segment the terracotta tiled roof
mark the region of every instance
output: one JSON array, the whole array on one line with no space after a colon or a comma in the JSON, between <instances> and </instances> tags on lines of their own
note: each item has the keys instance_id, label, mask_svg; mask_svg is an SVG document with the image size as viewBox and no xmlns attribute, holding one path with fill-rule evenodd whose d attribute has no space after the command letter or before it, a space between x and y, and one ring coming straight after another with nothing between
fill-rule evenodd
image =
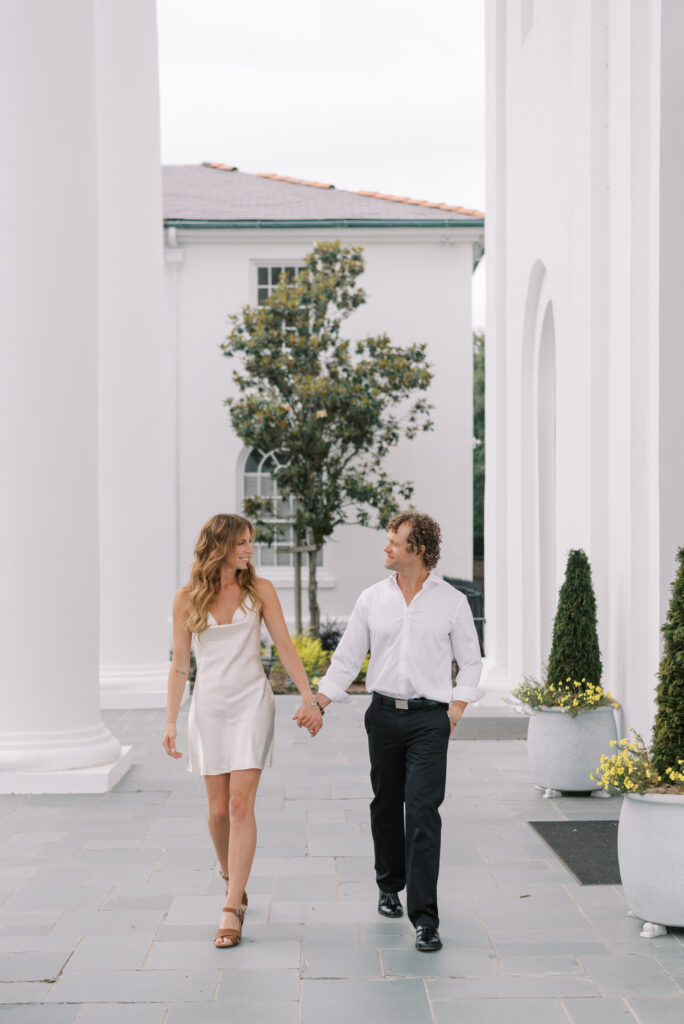
<instances>
[{"instance_id":1,"label":"terracotta tiled roof","mask_svg":"<svg viewBox=\"0 0 684 1024\"><path fill-rule=\"evenodd\" d=\"M164 216L166 221L258 223L295 221L299 223L313 221L383 223L438 224L444 226L466 226L476 220L480 228L484 214L467 208L368 191L353 192L336 188L332 185L270 173L247 174L230 165L207 162L200 165L167 166L163 168L164 198Z\"/></svg>"},{"instance_id":2,"label":"terracotta tiled roof","mask_svg":"<svg viewBox=\"0 0 684 1024\"><path fill-rule=\"evenodd\" d=\"M462 207L404 197L400 197L391 195L368 191L357 191L358 195L398 202L443 210L451 212L460 213L479 218L484 218L484 213L482 212Z\"/></svg>"},{"instance_id":3,"label":"terracotta tiled roof","mask_svg":"<svg viewBox=\"0 0 684 1024\"><path fill-rule=\"evenodd\" d=\"M334 189L335 185L309 181L266 172L258 172L257 176L274 180L323 189Z\"/></svg>"}]
</instances>

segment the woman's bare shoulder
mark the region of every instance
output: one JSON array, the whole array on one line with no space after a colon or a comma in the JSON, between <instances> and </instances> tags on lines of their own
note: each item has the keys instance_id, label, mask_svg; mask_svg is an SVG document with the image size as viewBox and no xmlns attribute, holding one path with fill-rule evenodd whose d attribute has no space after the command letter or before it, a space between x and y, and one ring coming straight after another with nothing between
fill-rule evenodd
<instances>
[{"instance_id":1,"label":"woman's bare shoulder","mask_svg":"<svg viewBox=\"0 0 684 1024\"><path fill-rule=\"evenodd\" d=\"M174 597L174 608L181 608L190 605L190 585L189 583L179 588Z\"/></svg>"},{"instance_id":2,"label":"woman's bare shoulder","mask_svg":"<svg viewBox=\"0 0 684 1024\"><path fill-rule=\"evenodd\" d=\"M260 577L255 577L255 585L258 596L260 600L266 599L276 593L275 588L272 582L266 578Z\"/></svg>"}]
</instances>

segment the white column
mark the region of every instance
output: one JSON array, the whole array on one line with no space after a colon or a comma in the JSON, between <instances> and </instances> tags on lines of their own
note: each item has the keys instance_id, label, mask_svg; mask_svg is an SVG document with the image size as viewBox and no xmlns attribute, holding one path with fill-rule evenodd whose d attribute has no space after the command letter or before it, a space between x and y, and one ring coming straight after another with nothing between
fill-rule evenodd
<instances>
[{"instance_id":1,"label":"white column","mask_svg":"<svg viewBox=\"0 0 684 1024\"><path fill-rule=\"evenodd\" d=\"M156 25L154 0L95 0L100 224L100 476L101 572L100 679L102 707L164 707L170 648L169 614L173 596L170 482L169 366L166 350Z\"/></svg>"},{"instance_id":2,"label":"white column","mask_svg":"<svg viewBox=\"0 0 684 1024\"><path fill-rule=\"evenodd\" d=\"M684 227L684 198L681 187L684 170L684 142L681 129L681 112L684 99L684 71L679 56L684 38L684 9L672 0L665 0L662 6L661 108L660 137L660 221L659 372L659 549L657 556L660 589L658 618L660 623L665 622L671 597L670 587L677 569L676 550L684 544L684 527L682 523L682 509L684 505L684 458L682 454L682 437L684 433L684 414L681 397L681 388L684 377L684 297L681 285L681 240Z\"/></svg>"},{"instance_id":3,"label":"white column","mask_svg":"<svg viewBox=\"0 0 684 1024\"><path fill-rule=\"evenodd\" d=\"M0 5L0 137L4 146L0 169L0 303L3 335L0 345L0 463L3 483L0 507L0 642L5 662L0 683L0 793L103 792L113 785L129 766L129 755L100 720L98 695L97 294L97 173L93 22L91 3L70 3L68 11L51 0L8 0Z\"/></svg>"},{"instance_id":4,"label":"white column","mask_svg":"<svg viewBox=\"0 0 684 1024\"><path fill-rule=\"evenodd\" d=\"M507 149L506 145L507 31L505 0L487 0L486 15L487 161L487 183L485 242L487 269L487 325L485 345L486 379L485 581L485 662L483 676L483 687L497 695L507 691L518 681L510 675L508 641L509 627L509 586L510 574L507 529L507 512L509 507L507 402L508 398L507 365L506 188Z\"/></svg>"}]
</instances>

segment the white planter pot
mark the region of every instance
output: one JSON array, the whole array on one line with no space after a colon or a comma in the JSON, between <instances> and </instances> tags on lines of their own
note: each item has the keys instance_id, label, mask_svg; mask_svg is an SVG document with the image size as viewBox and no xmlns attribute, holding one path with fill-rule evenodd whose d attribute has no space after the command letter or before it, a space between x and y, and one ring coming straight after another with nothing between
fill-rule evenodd
<instances>
[{"instance_id":1,"label":"white planter pot","mask_svg":"<svg viewBox=\"0 0 684 1024\"><path fill-rule=\"evenodd\" d=\"M654 926L684 927L684 873L681 868L684 848L684 795L655 794L626 794L621 809L618 833L618 857L625 898L633 914L648 923L642 932L642 937L652 937L665 931Z\"/></svg>"},{"instance_id":2,"label":"white planter pot","mask_svg":"<svg viewBox=\"0 0 684 1024\"><path fill-rule=\"evenodd\" d=\"M597 774L602 753L610 756L614 751L609 744L618 737L613 707L606 706L580 712L575 718L557 708L537 708L530 718L527 742L529 760L535 784L547 791L547 795L553 795L553 791L598 791L602 788L591 777L592 773Z\"/></svg>"}]
</instances>

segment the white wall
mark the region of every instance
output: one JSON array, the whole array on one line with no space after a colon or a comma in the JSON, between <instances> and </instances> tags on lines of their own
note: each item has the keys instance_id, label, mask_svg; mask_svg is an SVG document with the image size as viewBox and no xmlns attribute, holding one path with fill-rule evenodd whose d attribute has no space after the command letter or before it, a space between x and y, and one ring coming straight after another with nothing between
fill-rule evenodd
<instances>
[{"instance_id":1,"label":"white wall","mask_svg":"<svg viewBox=\"0 0 684 1024\"><path fill-rule=\"evenodd\" d=\"M659 652L662 575L674 573L674 561L659 558L660 521L682 505L682 475L659 476L659 367L660 321L664 314L661 290L661 222L665 215L660 188L661 121L660 5L603 0L536 4L488 0L488 193L487 248L489 264L486 529L487 649L496 661L491 676L513 687L524 673L539 675L547 651L552 610L540 604L552 571L559 587L570 547L584 547L591 560L597 597L605 683L624 703L626 724L649 732ZM550 445L540 384L545 372L540 355L544 319L552 310L555 366L555 485L550 489L539 469L540 452ZM666 312L670 331L682 327L681 288L671 289ZM677 212L667 260L683 223L680 206L668 202L667 217ZM672 183L681 179L681 130L671 164ZM669 89L681 95L682 71L671 59ZM544 565L543 550L549 535L555 535L555 565ZM669 437L678 416L681 437L681 403L668 402ZM670 30L682 47L681 19L673 9Z\"/></svg>"},{"instance_id":2,"label":"white wall","mask_svg":"<svg viewBox=\"0 0 684 1024\"><path fill-rule=\"evenodd\" d=\"M435 377L428 396L434 405L435 431L400 445L387 461L394 476L415 481L414 504L433 515L442 525L445 537L440 571L470 579L472 572L472 339L471 317L472 235L463 243L444 242L445 231L383 229L372 232L336 231L329 237L364 246L366 269L361 281L369 300L347 320L345 331L352 338L387 332L395 344L426 341ZM256 304L256 262L301 259L322 236L308 231L194 231L178 230L167 252L171 334L178 346L178 432L179 436L178 579L184 581L192 555L193 542L203 522L218 511L238 510L237 468L242 446L232 430L223 399L236 392L230 375L237 362L225 358L218 347L229 330L228 315L248 302ZM319 597L323 616L347 616L359 591L383 575L384 534L370 529L345 526L326 544ZM263 570L276 583L288 615L292 615L292 573Z\"/></svg>"}]
</instances>

